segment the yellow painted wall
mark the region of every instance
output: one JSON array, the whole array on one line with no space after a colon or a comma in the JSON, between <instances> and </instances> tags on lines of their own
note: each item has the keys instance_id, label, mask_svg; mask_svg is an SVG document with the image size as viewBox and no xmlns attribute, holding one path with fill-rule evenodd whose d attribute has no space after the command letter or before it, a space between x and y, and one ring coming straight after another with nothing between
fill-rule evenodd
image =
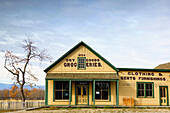
<instances>
[{"instance_id":1,"label":"yellow painted wall","mask_svg":"<svg viewBox=\"0 0 170 113\"><path fill-rule=\"evenodd\" d=\"M65 100L61 101L63 100L59 101L60 100L53 101L53 80L48 80L48 105L69 105L69 100ZM95 104L98 105L116 105L116 86L115 88L116 82L113 82L112 80L111 85L111 101L107 100L109 101L103 101L95 100ZM75 105L75 81L72 81L72 98L71 105ZM92 83L90 80L89 85L89 105L93 105L92 94Z\"/></svg>"},{"instance_id":2,"label":"yellow painted wall","mask_svg":"<svg viewBox=\"0 0 170 113\"><path fill-rule=\"evenodd\" d=\"M72 81L72 100L71 105L75 105L75 81Z\"/></svg>"},{"instance_id":3,"label":"yellow painted wall","mask_svg":"<svg viewBox=\"0 0 170 113\"><path fill-rule=\"evenodd\" d=\"M170 103L170 76L169 78L170 72L153 72L154 74L154 76L144 75L139 75L139 72L141 71L122 71L120 72L119 73L119 105L122 105L122 98L125 97L129 97L134 98L134 104L137 105L155 105L159 106L160 105L159 98L159 86L168 86L169 101ZM136 83L139 82L154 82L154 98L137 98ZM166 81L150 80L142 80L140 79L139 81L139 77L153 77L153 78L157 77L162 78L160 77L165 77L166 79ZM121 80L121 77L134 77L137 79L133 80ZM135 74L135 72L138 72L138 75L130 75L129 76L128 72L133 72ZM160 73L164 76L159 76L159 74ZM145 72L143 73L147 73L149 72Z\"/></svg>"},{"instance_id":4,"label":"yellow painted wall","mask_svg":"<svg viewBox=\"0 0 170 113\"><path fill-rule=\"evenodd\" d=\"M89 84L89 105L93 105L93 102L92 97L93 97L92 92L92 81L90 81Z\"/></svg>"},{"instance_id":5,"label":"yellow painted wall","mask_svg":"<svg viewBox=\"0 0 170 113\"><path fill-rule=\"evenodd\" d=\"M65 72L63 73L70 72L115 72L115 70L113 69L103 61L100 59L94 54L85 47L82 45L65 58L52 68L47 72L50 73L54 73ZM86 59L97 59L101 60L99 62L101 63L102 67L86 67L86 70L78 70L77 67L64 67L64 63L67 63L66 60L67 59L75 59L75 61L73 62L74 61L69 62L71 61L68 62L70 63L77 63L77 59L79 56L79 54L84 54L86 55L81 57L86 57ZM97 60L96 63L98 63ZM95 62L90 62L93 63ZM87 61L86 63L88 63Z\"/></svg>"},{"instance_id":6,"label":"yellow painted wall","mask_svg":"<svg viewBox=\"0 0 170 113\"><path fill-rule=\"evenodd\" d=\"M168 72L153 72L154 73L154 76L142 75L129 75L128 72L130 72L131 73L133 71L120 71L119 74L119 105L122 105L122 98L126 97L127 98L134 98L134 104L137 105L153 105L158 106L160 105L159 94L159 86L168 86L169 101L170 103L170 75L169 77L170 73ZM136 83L138 82L153 82L154 84L154 98L137 98ZM54 101L53 103L53 80L48 80L48 105L69 105L69 100L65 101ZM116 105L116 82L111 82L111 102L107 101L101 101L95 100L95 105ZM156 77L162 78L166 78L166 81L150 80L139 80L139 77L147 77L158 78ZM89 105L93 105L92 96L92 81L90 81L89 84ZM75 81L72 81L72 100L71 105L75 105ZM122 77L135 77L135 80L122 80L121 76ZM139 72L138 73L141 71L136 71L132 73ZM159 73L163 74L161 75L163 76L159 76ZM148 72L144 72L144 73L148 73ZM151 72L149 72L149 73L153 73Z\"/></svg>"},{"instance_id":7,"label":"yellow painted wall","mask_svg":"<svg viewBox=\"0 0 170 113\"><path fill-rule=\"evenodd\" d=\"M47 73L94 73L92 72L97 73L115 73L117 72L113 69L107 64L90 51L85 47L82 45L74 51L61 61L48 71ZM77 58L80 57L86 57L86 59L97 59L101 60L98 62L97 60L96 63L100 63L101 63L102 67L86 67L86 69L84 70L78 70L77 67L66 67L65 68L64 63L68 63L66 60L66 59L75 59L73 62L73 60L70 62L69 60L69 64L70 63L77 63ZM48 105L69 105L69 100L67 101L53 101L53 80L49 80L48 83ZM108 101L102 102L96 100L96 105L116 105L116 95L115 82L111 82L111 102ZM89 85L89 105L93 105L92 96L92 83L90 80ZM71 105L75 105L75 83L73 80L72 85L72 98ZM79 54L85 54L85 56L79 56ZM94 63L96 62L89 62L89 61L85 63Z\"/></svg>"}]
</instances>

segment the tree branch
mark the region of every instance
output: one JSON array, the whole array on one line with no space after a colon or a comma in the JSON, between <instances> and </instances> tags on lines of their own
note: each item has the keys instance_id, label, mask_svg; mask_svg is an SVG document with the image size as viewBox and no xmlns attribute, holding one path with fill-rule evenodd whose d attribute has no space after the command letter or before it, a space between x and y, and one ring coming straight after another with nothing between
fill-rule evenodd
<instances>
[{"instance_id":1,"label":"tree branch","mask_svg":"<svg viewBox=\"0 0 170 113\"><path fill-rule=\"evenodd\" d=\"M24 48L25 52L26 52L26 56L24 58L22 57L17 56L13 54L11 53L13 52L7 51L6 51L5 55L5 59L4 68L12 74L13 74L14 79L20 86L21 96L22 94L22 100L25 101L25 98L23 90L25 83L26 85L27 80L26 76L28 75L29 78L35 78L33 79L38 80L38 78L37 78L32 74L30 73L32 72L27 71L28 66L29 66L32 59L38 59L40 61L47 60L51 61L50 56L51 55L46 54L46 53L45 49L41 51L40 52L36 46L34 46L34 42L32 41L28 38L29 39L25 39L25 44L21 47ZM20 64L22 65L17 65Z\"/></svg>"},{"instance_id":2,"label":"tree branch","mask_svg":"<svg viewBox=\"0 0 170 113\"><path fill-rule=\"evenodd\" d=\"M32 74L30 72L26 71L28 74L36 80L38 80L38 78L37 78Z\"/></svg>"},{"instance_id":3,"label":"tree branch","mask_svg":"<svg viewBox=\"0 0 170 113\"><path fill-rule=\"evenodd\" d=\"M5 68L11 73L14 75L18 75L18 73L15 73L11 71L11 70L6 67L7 57L5 59L4 69Z\"/></svg>"}]
</instances>

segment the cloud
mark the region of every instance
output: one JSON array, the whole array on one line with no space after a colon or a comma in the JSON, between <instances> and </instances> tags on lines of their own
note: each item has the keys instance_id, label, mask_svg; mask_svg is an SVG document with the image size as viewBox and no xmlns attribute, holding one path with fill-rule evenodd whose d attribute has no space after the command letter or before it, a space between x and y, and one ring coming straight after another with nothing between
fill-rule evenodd
<instances>
[{"instance_id":1,"label":"cloud","mask_svg":"<svg viewBox=\"0 0 170 113\"><path fill-rule=\"evenodd\" d=\"M10 75L4 67L4 53L0 52L0 60L1 58L0 63L0 69L1 67L0 74L0 78L1 78L0 82L5 83L13 83L11 79L11 76Z\"/></svg>"},{"instance_id":2,"label":"cloud","mask_svg":"<svg viewBox=\"0 0 170 113\"><path fill-rule=\"evenodd\" d=\"M7 45L8 44L16 44L16 43L21 41L21 39L18 39L22 36L21 35L19 36L15 34L15 36L12 35L14 34L9 34L9 32L7 31L0 31L0 41L3 42L5 42L3 43ZM16 38L17 37L19 38Z\"/></svg>"},{"instance_id":3,"label":"cloud","mask_svg":"<svg viewBox=\"0 0 170 113\"><path fill-rule=\"evenodd\" d=\"M19 19L21 20L17 19L15 20L13 20L9 22L10 24L15 26L22 27L30 27L37 24L40 24L42 22L40 20L36 21L32 20L23 20Z\"/></svg>"},{"instance_id":4,"label":"cloud","mask_svg":"<svg viewBox=\"0 0 170 113\"><path fill-rule=\"evenodd\" d=\"M1 24L0 29L0 48L4 50L11 50L18 54L24 54L24 52L19 45L26 36L27 35L31 37L40 49L46 48L48 52L55 60L61 56L78 43L83 40L86 43L117 67L153 68L160 63L169 62L170 38L170 15L170 2L167 0L146 0L142 1L138 0L131 1L123 0L109 0L105 1L101 0L88 0L82 1L76 0L70 1L66 0L56 1L32 1L34 0L26 1L1 1L0 6L0 20ZM47 62L43 62L41 66L40 66L38 61L33 61L33 66L41 67L36 71L44 71L42 70L50 64Z\"/></svg>"}]
</instances>

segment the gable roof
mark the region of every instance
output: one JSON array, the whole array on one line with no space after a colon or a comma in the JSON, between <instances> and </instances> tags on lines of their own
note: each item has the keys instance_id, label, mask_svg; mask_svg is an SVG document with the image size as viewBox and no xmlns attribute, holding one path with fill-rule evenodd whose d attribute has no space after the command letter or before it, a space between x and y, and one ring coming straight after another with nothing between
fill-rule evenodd
<instances>
[{"instance_id":1,"label":"gable roof","mask_svg":"<svg viewBox=\"0 0 170 113\"><path fill-rule=\"evenodd\" d=\"M170 69L170 62L162 64L161 64L154 68L157 69Z\"/></svg>"},{"instance_id":2,"label":"gable roof","mask_svg":"<svg viewBox=\"0 0 170 113\"><path fill-rule=\"evenodd\" d=\"M71 53L75 50L82 45L84 46L94 54L102 60L107 64L113 69L117 72L120 71L108 61L94 50L92 48L82 41L79 43L71 49L57 60L44 70L44 72L47 72L48 71L54 66L62 60Z\"/></svg>"}]
</instances>

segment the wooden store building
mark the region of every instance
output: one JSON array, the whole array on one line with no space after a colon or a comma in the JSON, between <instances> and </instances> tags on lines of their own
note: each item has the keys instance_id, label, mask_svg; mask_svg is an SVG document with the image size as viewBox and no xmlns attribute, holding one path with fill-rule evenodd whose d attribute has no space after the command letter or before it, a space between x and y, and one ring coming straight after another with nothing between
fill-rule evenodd
<instances>
[{"instance_id":1,"label":"wooden store building","mask_svg":"<svg viewBox=\"0 0 170 113\"><path fill-rule=\"evenodd\" d=\"M84 42L80 42L61 57L51 65L44 70L47 74L45 79L46 83L45 96L45 104L49 106L55 105L56 106L79 106L83 105L88 106L169 106L170 82L170 69L147 69L125 68L117 68L108 61L94 50L86 44Z\"/></svg>"}]
</instances>

